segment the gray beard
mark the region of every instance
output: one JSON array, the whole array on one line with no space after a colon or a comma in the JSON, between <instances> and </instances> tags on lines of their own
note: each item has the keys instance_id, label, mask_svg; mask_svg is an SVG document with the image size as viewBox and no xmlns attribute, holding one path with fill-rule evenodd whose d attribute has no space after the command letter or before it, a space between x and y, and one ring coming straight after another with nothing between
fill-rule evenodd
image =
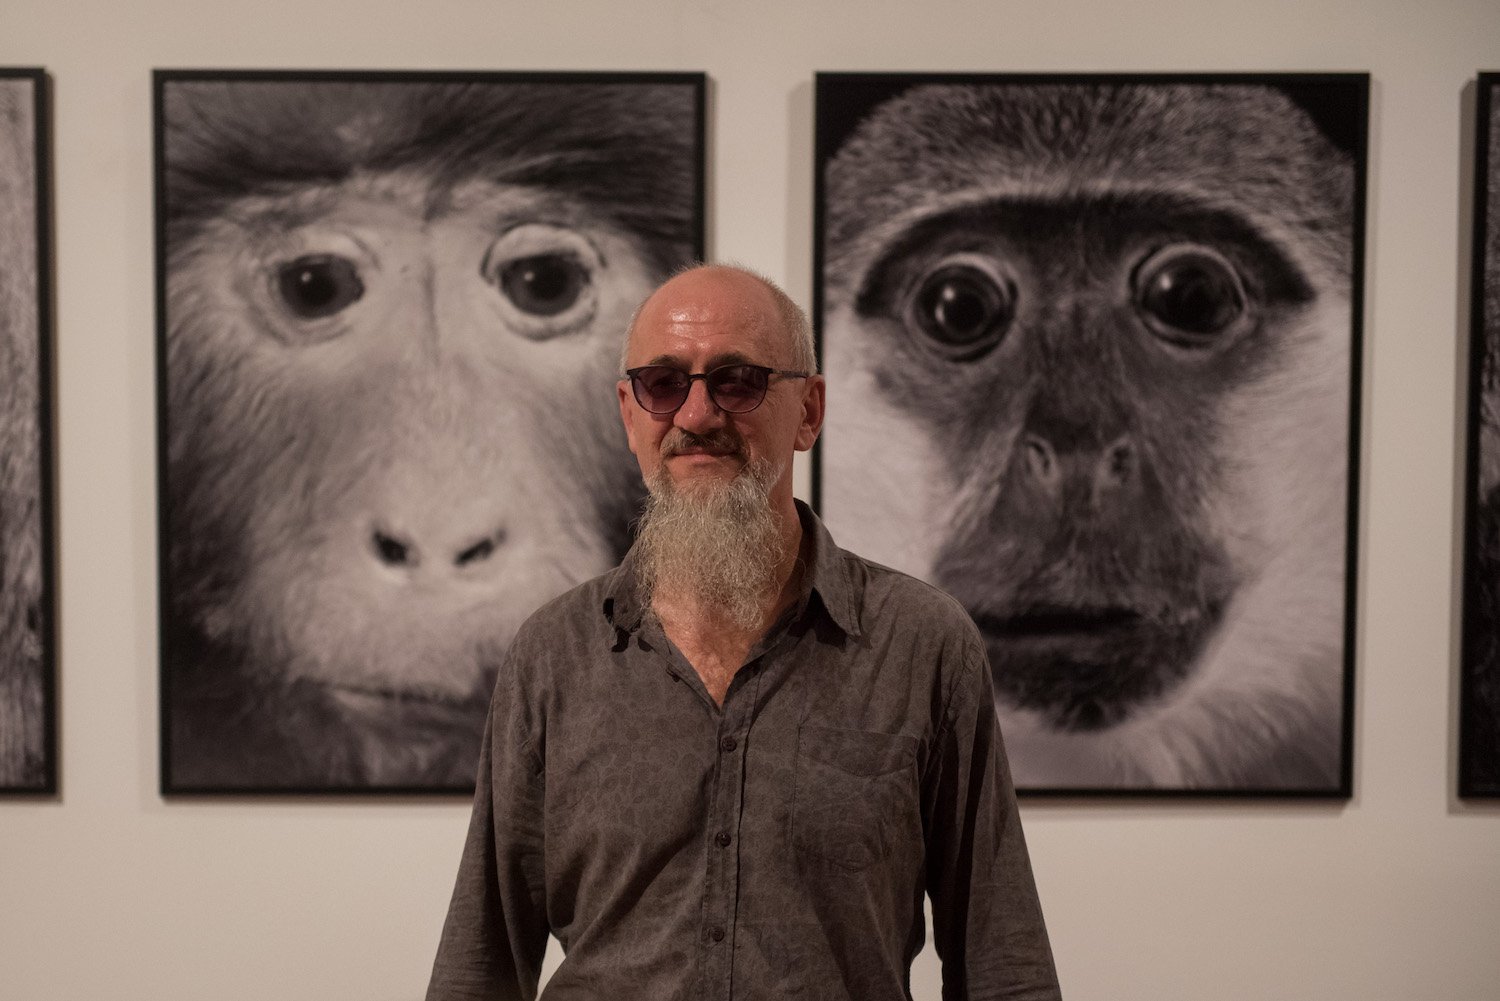
<instances>
[{"instance_id":1,"label":"gray beard","mask_svg":"<svg viewBox=\"0 0 1500 1001\"><path fill-rule=\"evenodd\" d=\"M777 473L767 464L748 463L731 482L702 484L687 492L679 490L662 468L648 482L649 495L636 538L637 571L642 600L649 607L654 595L663 594L712 618L727 621L746 630L756 629L775 596L776 572L781 562L781 528L773 513L770 495Z\"/></svg>"}]
</instances>

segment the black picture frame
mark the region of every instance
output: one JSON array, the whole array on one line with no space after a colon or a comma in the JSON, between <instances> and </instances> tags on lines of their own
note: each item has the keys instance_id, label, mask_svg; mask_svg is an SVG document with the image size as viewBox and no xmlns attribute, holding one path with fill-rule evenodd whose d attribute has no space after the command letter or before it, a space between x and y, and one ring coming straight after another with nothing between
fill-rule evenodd
<instances>
[{"instance_id":1,"label":"black picture frame","mask_svg":"<svg viewBox=\"0 0 1500 1001\"><path fill-rule=\"evenodd\" d=\"M643 488L619 424L614 388L625 326L638 301L675 268L704 257L705 74L682 72L400 72L169 70L154 71L161 639L161 790L164 795L471 794L488 699L511 635L527 613L573 584L613 566L628 545Z\"/></svg>"},{"instance_id":2,"label":"black picture frame","mask_svg":"<svg viewBox=\"0 0 1500 1001\"><path fill-rule=\"evenodd\" d=\"M1105 74L818 73L815 86L814 322L831 405L813 460L813 500L840 544L950 590L977 621L990 658L999 717L1018 791L1029 796L1348 798L1352 793L1354 650L1369 76L1364 73Z\"/></svg>"},{"instance_id":3,"label":"black picture frame","mask_svg":"<svg viewBox=\"0 0 1500 1001\"><path fill-rule=\"evenodd\" d=\"M1473 180L1473 224L1464 563L1462 650L1459 696L1458 796L1473 799L1500 799L1500 439L1500 148L1500 72L1479 73L1475 89L1475 154Z\"/></svg>"},{"instance_id":4,"label":"black picture frame","mask_svg":"<svg viewBox=\"0 0 1500 1001\"><path fill-rule=\"evenodd\" d=\"M42 68L0 68L0 381L0 588L0 795L52 795L58 791L58 736L52 417L52 328L51 115L49 78Z\"/></svg>"}]
</instances>

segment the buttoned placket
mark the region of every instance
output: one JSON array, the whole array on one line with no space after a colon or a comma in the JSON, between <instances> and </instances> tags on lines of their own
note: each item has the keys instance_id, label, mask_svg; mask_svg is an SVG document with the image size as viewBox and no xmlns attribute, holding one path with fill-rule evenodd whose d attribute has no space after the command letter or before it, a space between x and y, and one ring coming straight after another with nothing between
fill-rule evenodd
<instances>
[{"instance_id":1,"label":"buttoned placket","mask_svg":"<svg viewBox=\"0 0 1500 1001\"><path fill-rule=\"evenodd\" d=\"M789 610L751 650L746 661L730 683L722 706L716 705L693 668L656 622L652 631L664 644L670 674L690 688L717 720L715 732L716 752L711 785L710 806L705 828L706 866L700 933L701 966L700 997L732 1001L735 928L739 897L740 835L750 733L759 707L763 666L769 654L789 637L789 625L802 609ZM642 636L642 646L651 646Z\"/></svg>"},{"instance_id":2,"label":"buttoned placket","mask_svg":"<svg viewBox=\"0 0 1500 1001\"><path fill-rule=\"evenodd\" d=\"M704 997L727 1000L732 998L733 958L738 901L740 852L739 847L749 730L753 719L761 673L759 656L749 659L732 680L719 713L716 735L717 753L709 815L707 819L707 857L702 933Z\"/></svg>"},{"instance_id":3,"label":"buttoned placket","mask_svg":"<svg viewBox=\"0 0 1500 1001\"><path fill-rule=\"evenodd\" d=\"M740 835L751 726L760 710L760 692L763 667L775 649L792 640L792 625L806 612L806 596L789 609L753 647L728 687L722 706L716 704L696 672L653 615L638 623L635 644L649 654L658 643L669 674L693 694L717 722L709 814L706 820L706 867L699 936L701 960L697 997L732 1001L736 917L739 899Z\"/></svg>"}]
</instances>

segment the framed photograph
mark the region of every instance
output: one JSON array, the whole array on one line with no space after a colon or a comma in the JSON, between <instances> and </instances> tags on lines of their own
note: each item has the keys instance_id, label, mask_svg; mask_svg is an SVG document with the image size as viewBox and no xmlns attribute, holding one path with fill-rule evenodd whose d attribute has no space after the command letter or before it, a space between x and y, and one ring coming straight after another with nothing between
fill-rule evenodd
<instances>
[{"instance_id":1,"label":"framed photograph","mask_svg":"<svg viewBox=\"0 0 1500 1001\"><path fill-rule=\"evenodd\" d=\"M1459 796L1500 798L1500 148L1500 72L1479 74L1476 95L1472 297L1467 510L1459 746Z\"/></svg>"},{"instance_id":2,"label":"framed photograph","mask_svg":"<svg viewBox=\"0 0 1500 1001\"><path fill-rule=\"evenodd\" d=\"M1354 590L1368 75L820 74L816 84L815 316L830 407L814 464L815 502L840 545L944 588L966 607L987 646L998 715L1018 790L1030 794L1350 796L1351 780Z\"/></svg>"},{"instance_id":3,"label":"framed photograph","mask_svg":"<svg viewBox=\"0 0 1500 1001\"><path fill-rule=\"evenodd\" d=\"M488 698L513 631L538 605L618 563L644 491L621 429L613 386L631 312L664 276L703 255L704 75L695 73L379 73L157 71L155 81L158 271L163 793L471 793Z\"/></svg>"},{"instance_id":4,"label":"framed photograph","mask_svg":"<svg viewBox=\"0 0 1500 1001\"><path fill-rule=\"evenodd\" d=\"M0 793L55 793L57 788L56 679L51 433L50 160L48 81L43 69L0 69Z\"/></svg>"}]
</instances>

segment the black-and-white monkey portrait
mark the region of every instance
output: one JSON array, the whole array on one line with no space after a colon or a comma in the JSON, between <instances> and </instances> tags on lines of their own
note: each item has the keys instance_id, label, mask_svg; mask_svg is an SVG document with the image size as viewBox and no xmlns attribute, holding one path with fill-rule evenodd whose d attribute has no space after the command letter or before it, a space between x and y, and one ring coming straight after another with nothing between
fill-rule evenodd
<instances>
[{"instance_id":1,"label":"black-and-white monkey portrait","mask_svg":"<svg viewBox=\"0 0 1500 1001\"><path fill-rule=\"evenodd\" d=\"M1500 74L1480 74L1478 89L1477 167L1474 180L1476 197L1473 295L1474 299L1471 364L1469 504L1464 621L1464 648L1460 719L1459 792L1466 796L1500 796Z\"/></svg>"},{"instance_id":2,"label":"black-and-white monkey portrait","mask_svg":"<svg viewBox=\"0 0 1500 1001\"><path fill-rule=\"evenodd\" d=\"M1253 79L884 80L886 93L872 100L870 77L820 76L820 339L830 405L817 468L820 509L841 545L944 587L965 605L987 642L1002 728L1018 788L1033 791L1239 791L1347 795L1351 480L1366 78L1300 78L1298 88ZM850 118L837 135L824 124Z\"/></svg>"},{"instance_id":3,"label":"black-and-white monkey portrait","mask_svg":"<svg viewBox=\"0 0 1500 1001\"><path fill-rule=\"evenodd\" d=\"M672 270L702 255L702 78L701 74L442 78L158 74L163 371L164 788L169 791L471 789L484 714L500 656L520 622L543 601L619 562L644 490L618 420L612 389L624 330L635 306Z\"/></svg>"},{"instance_id":4,"label":"black-and-white monkey portrait","mask_svg":"<svg viewBox=\"0 0 1500 1001\"><path fill-rule=\"evenodd\" d=\"M45 152L39 140L45 78L37 71L0 71L0 791L51 792L57 780L52 748L50 589L48 584L50 537L48 437L45 400L50 396L45 362L44 227L42 180Z\"/></svg>"}]
</instances>

